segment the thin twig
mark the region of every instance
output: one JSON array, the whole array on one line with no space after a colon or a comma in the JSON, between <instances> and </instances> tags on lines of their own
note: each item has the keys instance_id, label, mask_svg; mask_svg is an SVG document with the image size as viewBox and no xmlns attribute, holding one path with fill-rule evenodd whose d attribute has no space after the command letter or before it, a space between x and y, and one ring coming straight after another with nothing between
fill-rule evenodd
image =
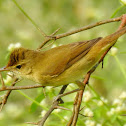
<instances>
[{"instance_id":1,"label":"thin twig","mask_svg":"<svg viewBox=\"0 0 126 126\"><path fill-rule=\"evenodd\" d=\"M40 49L48 42L54 39L57 40L55 39L59 39L73 34L86 30L90 29L94 27L108 23L115 22L117 22L121 20L122 16L119 17L110 19L109 19L102 21L97 22L89 25L87 26L85 26L81 28L71 31L61 34L55 36L45 39L45 41L40 45L38 49Z\"/></svg>"},{"instance_id":2,"label":"thin twig","mask_svg":"<svg viewBox=\"0 0 126 126\"><path fill-rule=\"evenodd\" d=\"M85 117L91 117L91 118L95 116L87 116L80 113L78 114Z\"/></svg>"},{"instance_id":3,"label":"thin twig","mask_svg":"<svg viewBox=\"0 0 126 126\"><path fill-rule=\"evenodd\" d=\"M58 29L51 34L50 36L46 36L46 38L42 43L37 49L38 50L42 48L46 43L52 40L56 40L55 36L54 36L60 29L61 28Z\"/></svg>"},{"instance_id":4,"label":"thin twig","mask_svg":"<svg viewBox=\"0 0 126 126\"><path fill-rule=\"evenodd\" d=\"M70 109L60 106L55 106L55 109L60 109L64 110L71 111Z\"/></svg>"},{"instance_id":5,"label":"thin twig","mask_svg":"<svg viewBox=\"0 0 126 126\"><path fill-rule=\"evenodd\" d=\"M86 83L87 85L92 71L91 71L87 73L85 77L84 82L81 84L84 85L84 88L78 92L78 94L76 96L73 110L73 114L67 126L71 126L72 124L72 126L76 125L77 120L79 112L80 112L80 107L83 95L84 89L85 91ZM79 83L81 83L80 81Z\"/></svg>"},{"instance_id":6,"label":"thin twig","mask_svg":"<svg viewBox=\"0 0 126 126\"><path fill-rule=\"evenodd\" d=\"M43 126L45 122L50 115L53 111L55 108L56 107L57 107L59 103L57 99L55 102L54 101L51 107L42 119L43 120L39 121L38 126ZM64 85L61 89L59 93L59 94L63 94L65 90L67 87L67 85Z\"/></svg>"},{"instance_id":7,"label":"thin twig","mask_svg":"<svg viewBox=\"0 0 126 126\"><path fill-rule=\"evenodd\" d=\"M24 122L27 124L38 125L38 121L37 123L33 122Z\"/></svg>"},{"instance_id":8,"label":"thin twig","mask_svg":"<svg viewBox=\"0 0 126 126\"><path fill-rule=\"evenodd\" d=\"M121 20L122 16L115 18L102 21L97 22L87 26L85 26L81 28L68 32L55 36L56 40L57 39L71 35L85 30L90 29L94 27L108 23L119 21Z\"/></svg>"},{"instance_id":9,"label":"thin twig","mask_svg":"<svg viewBox=\"0 0 126 126\"><path fill-rule=\"evenodd\" d=\"M73 109L73 113L70 120L69 121L67 125L68 126L72 126L70 125L75 126L76 126L77 121L78 117L78 115L81 109L80 108L81 103L83 95L83 93L85 89L86 85L87 85L90 78L90 76L94 71L96 69L92 68L93 69L89 71L86 75L83 83L81 84L84 85L84 88L78 92L78 94L76 96Z\"/></svg>"},{"instance_id":10,"label":"thin twig","mask_svg":"<svg viewBox=\"0 0 126 126\"><path fill-rule=\"evenodd\" d=\"M50 36L46 36L47 38L51 38L49 37L53 38L56 33L61 29L59 27L57 30L53 32Z\"/></svg>"},{"instance_id":11,"label":"thin twig","mask_svg":"<svg viewBox=\"0 0 126 126\"><path fill-rule=\"evenodd\" d=\"M87 76L85 78L84 84L85 84L83 89L78 92L78 98L74 108L75 109L74 112L75 113L73 117L73 120L71 125L74 126L76 126L77 121L80 110L80 106L82 101L83 93L85 89L87 83L89 79L88 73Z\"/></svg>"},{"instance_id":12,"label":"thin twig","mask_svg":"<svg viewBox=\"0 0 126 126\"><path fill-rule=\"evenodd\" d=\"M27 122L28 124L32 124L40 126L43 126L45 122L50 115L53 111L55 108L56 110L59 103L59 99L58 99L54 101L51 107L47 112L42 119L43 120L38 121L37 123L31 122ZM59 95L64 93L64 92L68 85L64 85L61 89L59 93Z\"/></svg>"},{"instance_id":13,"label":"thin twig","mask_svg":"<svg viewBox=\"0 0 126 126\"><path fill-rule=\"evenodd\" d=\"M15 86L17 87L11 86L5 87L4 89L0 88L0 91L12 90L16 90L29 89L42 87L44 86L37 84L36 85L32 85L24 86Z\"/></svg>"},{"instance_id":14,"label":"thin twig","mask_svg":"<svg viewBox=\"0 0 126 126\"><path fill-rule=\"evenodd\" d=\"M75 113L77 103L79 94L79 93L78 91L74 101L73 112L71 117L68 123L67 122L67 126L71 126L71 124L72 124Z\"/></svg>"},{"instance_id":15,"label":"thin twig","mask_svg":"<svg viewBox=\"0 0 126 126\"><path fill-rule=\"evenodd\" d=\"M49 116L55 108L55 106L59 105L58 104L58 102L57 100L47 112L39 123L38 126L43 126L45 122Z\"/></svg>"},{"instance_id":16,"label":"thin twig","mask_svg":"<svg viewBox=\"0 0 126 126\"><path fill-rule=\"evenodd\" d=\"M62 94L59 95L54 99L57 100L62 97L67 95L70 94L80 91L80 89L75 89L75 90Z\"/></svg>"},{"instance_id":17,"label":"thin twig","mask_svg":"<svg viewBox=\"0 0 126 126\"><path fill-rule=\"evenodd\" d=\"M75 109L75 113L73 119L72 126L76 126L77 121L79 113L80 107L82 100L84 89L80 91L79 92L78 101Z\"/></svg>"},{"instance_id":18,"label":"thin twig","mask_svg":"<svg viewBox=\"0 0 126 126\"><path fill-rule=\"evenodd\" d=\"M4 96L4 97L0 103L1 106L0 111L1 112L3 108L6 103L9 96L12 90L8 90ZM18 80L19 79L15 78L13 84L12 82L11 86L14 86Z\"/></svg>"},{"instance_id":19,"label":"thin twig","mask_svg":"<svg viewBox=\"0 0 126 126\"><path fill-rule=\"evenodd\" d=\"M79 110L81 111L86 107L84 106Z\"/></svg>"}]
</instances>

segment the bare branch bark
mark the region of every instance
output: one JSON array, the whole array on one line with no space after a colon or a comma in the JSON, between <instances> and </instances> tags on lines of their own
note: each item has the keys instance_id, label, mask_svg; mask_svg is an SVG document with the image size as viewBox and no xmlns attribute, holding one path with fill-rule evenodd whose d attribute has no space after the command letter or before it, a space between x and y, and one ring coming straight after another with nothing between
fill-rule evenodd
<instances>
[{"instance_id":1,"label":"bare branch bark","mask_svg":"<svg viewBox=\"0 0 126 126\"><path fill-rule=\"evenodd\" d=\"M42 85L38 84L34 85L30 85L26 86L15 86L17 87L11 86L6 87L3 89L4 88L0 88L0 91L12 90L16 90L29 89L35 88L44 87Z\"/></svg>"},{"instance_id":2,"label":"bare branch bark","mask_svg":"<svg viewBox=\"0 0 126 126\"><path fill-rule=\"evenodd\" d=\"M4 96L4 97L0 103L1 106L0 111L1 112L4 106L7 102L7 100L9 96L10 95L12 90L8 90ZM12 82L11 86L15 86L16 83L18 79L16 78L15 77L13 84ZM2 76L1 75L1 77L2 77Z\"/></svg>"},{"instance_id":3,"label":"bare branch bark","mask_svg":"<svg viewBox=\"0 0 126 126\"><path fill-rule=\"evenodd\" d=\"M108 23L115 22L117 22L121 20L122 16L120 16L120 17L109 19L102 21L97 22L90 25L85 26L81 28L71 31L61 34L54 36L50 36L50 37L45 39L44 42L40 45L38 49L40 49L48 42L52 40L60 39L61 38L66 37L73 34L86 30L90 29L94 27Z\"/></svg>"},{"instance_id":4,"label":"bare branch bark","mask_svg":"<svg viewBox=\"0 0 126 126\"><path fill-rule=\"evenodd\" d=\"M42 120L38 122L38 126L43 126L45 122L49 116L53 111L55 108L56 110L56 106L57 107L59 103L58 99L54 101L51 107L42 119ZM59 93L59 94L63 94L65 90L67 87L67 85L64 85L61 89Z\"/></svg>"}]
</instances>

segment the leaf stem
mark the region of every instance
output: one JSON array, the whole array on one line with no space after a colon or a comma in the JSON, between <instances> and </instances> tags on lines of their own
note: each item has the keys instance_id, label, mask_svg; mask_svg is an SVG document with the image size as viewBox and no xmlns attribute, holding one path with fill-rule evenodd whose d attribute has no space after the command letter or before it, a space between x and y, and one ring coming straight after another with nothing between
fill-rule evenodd
<instances>
[{"instance_id":1,"label":"leaf stem","mask_svg":"<svg viewBox=\"0 0 126 126\"><path fill-rule=\"evenodd\" d=\"M121 6L115 10L116 11L112 14L111 18L114 18L118 11L122 9L125 5L123 5Z\"/></svg>"},{"instance_id":2,"label":"leaf stem","mask_svg":"<svg viewBox=\"0 0 126 126\"><path fill-rule=\"evenodd\" d=\"M12 0L13 2L23 14L27 17L36 28L45 38L47 36L39 27L30 17L21 7L15 0Z\"/></svg>"}]
</instances>

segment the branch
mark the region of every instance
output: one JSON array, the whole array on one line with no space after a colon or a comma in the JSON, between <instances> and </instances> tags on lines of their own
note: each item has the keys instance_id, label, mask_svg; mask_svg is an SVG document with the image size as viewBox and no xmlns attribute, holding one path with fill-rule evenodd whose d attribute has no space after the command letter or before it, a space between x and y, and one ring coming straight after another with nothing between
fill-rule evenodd
<instances>
[{"instance_id":1,"label":"branch","mask_svg":"<svg viewBox=\"0 0 126 126\"><path fill-rule=\"evenodd\" d=\"M48 42L52 40L54 40L62 38L76 33L86 30L90 29L94 27L108 23L115 22L117 22L121 20L122 16L119 17L110 19L102 21L97 22L87 26L82 27L78 29L71 31L61 34L55 36L51 36L48 38L46 38L44 42L40 45L38 49L40 49Z\"/></svg>"},{"instance_id":2,"label":"branch","mask_svg":"<svg viewBox=\"0 0 126 126\"><path fill-rule=\"evenodd\" d=\"M71 126L71 124L72 124L75 113L76 106L78 99L79 93L78 91L74 101L73 112L73 113L67 125L67 126Z\"/></svg>"},{"instance_id":3,"label":"branch","mask_svg":"<svg viewBox=\"0 0 126 126\"><path fill-rule=\"evenodd\" d=\"M51 107L47 112L42 119L41 121L40 119L40 121L36 123L32 122L28 122L28 124L34 124L39 126L43 126L45 122L50 115L53 111L53 110L58 108L59 103L59 99L56 99L53 103ZM59 95L64 93L64 92L68 85L64 85L61 89L59 93ZM60 107L59 108L60 110ZM61 109L62 109L62 108L61 107ZM66 110L66 109L65 108L65 110Z\"/></svg>"},{"instance_id":4,"label":"branch","mask_svg":"<svg viewBox=\"0 0 126 126\"><path fill-rule=\"evenodd\" d=\"M35 88L44 87L42 85L38 84L34 85L30 85L26 86L18 86L14 87L14 86L5 87L4 89L2 88L0 88L0 91L13 90L17 90L26 89L30 89Z\"/></svg>"},{"instance_id":5,"label":"branch","mask_svg":"<svg viewBox=\"0 0 126 126\"><path fill-rule=\"evenodd\" d=\"M1 106L0 111L1 112L3 108L3 107L7 102L7 100L9 96L10 95L12 90L8 90L4 96L4 97L0 103ZM15 85L18 80L19 79L15 78L13 84L12 82L11 86L15 86ZM2 76L1 77L2 79Z\"/></svg>"},{"instance_id":6,"label":"branch","mask_svg":"<svg viewBox=\"0 0 126 126\"><path fill-rule=\"evenodd\" d=\"M51 107L42 119L39 123L38 126L43 126L45 122L49 116L58 105L59 104L58 100L55 100L53 103L52 107ZM63 94L65 90L67 87L67 85L66 85L62 87L59 93L59 94Z\"/></svg>"},{"instance_id":7,"label":"branch","mask_svg":"<svg viewBox=\"0 0 126 126\"><path fill-rule=\"evenodd\" d=\"M70 125L75 126L76 126L77 121L80 110L81 110L80 107L82 101L83 93L85 89L87 83L88 83L91 73L89 72L88 72L85 77L83 84L84 83L83 85L80 81L79 84L80 82L83 86L84 85L83 89L78 92L76 96L74 104L73 113L71 118L67 125L68 126L72 126Z\"/></svg>"},{"instance_id":8,"label":"branch","mask_svg":"<svg viewBox=\"0 0 126 126\"><path fill-rule=\"evenodd\" d=\"M82 101L83 94L85 87L83 90L79 91L79 93L77 94L79 94L76 106L75 107L75 113L73 119L72 126L76 126L77 121L80 110L80 106Z\"/></svg>"},{"instance_id":9,"label":"branch","mask_svg":"<svg viewBox=\"0 0 126 126\"><path fill-rule=\"evenodd\" d=\"M56 98L55 100L57 100L64 96L69 95L67 94L72 94L72 93L80 91L80 89L76 89L74 90L63 94L59 94Z\"/></svg>"}]
</instances>

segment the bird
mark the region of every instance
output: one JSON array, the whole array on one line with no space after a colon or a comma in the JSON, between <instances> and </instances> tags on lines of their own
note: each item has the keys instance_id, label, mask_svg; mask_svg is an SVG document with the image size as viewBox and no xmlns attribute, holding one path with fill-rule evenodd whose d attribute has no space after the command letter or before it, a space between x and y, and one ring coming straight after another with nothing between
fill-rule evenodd
<instances>
[{"instance_id":1,"label":"bird","mask_svg":"<svg viewBox=\"0 0 126 126\"><path fill-rule=\"evenodd\" d=\"M0 72L5 71L11 71L17 76L21 76L22 78L26 78L34 81L35 82L39 83L43 86L58 86L76 82L77 80L82 79L87 72L97 64L101 57L104 53L106 51L112 46L114 45L117 39L121 36L126 33L126 27L125 27L103 38L101 37L86 41L70 43L71 44L62 45L45 51L35 50L28 49L20 47L15 49L11 52L9 60L6 66L0 69Z\"/></svg>"}]
</instances>

